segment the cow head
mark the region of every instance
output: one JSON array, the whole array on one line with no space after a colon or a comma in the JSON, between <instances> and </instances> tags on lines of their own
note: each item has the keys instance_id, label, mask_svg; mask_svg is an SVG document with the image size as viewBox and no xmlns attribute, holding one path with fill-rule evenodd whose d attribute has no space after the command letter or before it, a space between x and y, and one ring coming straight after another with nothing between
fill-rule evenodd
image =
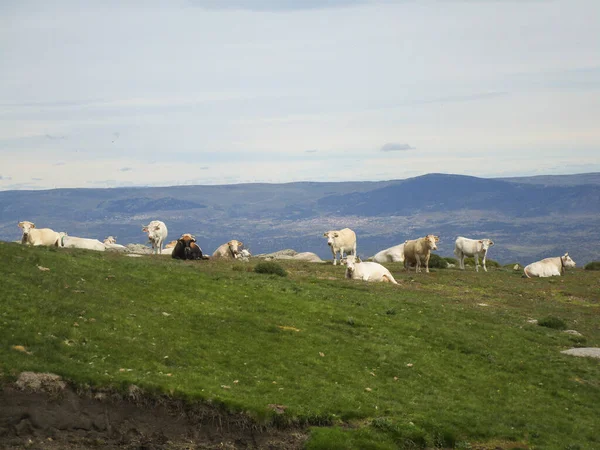
<instances>
[{"instance_id":1,"label":"cow head","mask_svg":"<svg viewBox=\"0 0 600 450\"><path fill-rule=\"evenodd\" d=\"M483 252L487 252L488 248L494 245L494 243L492 240L488 239L481 239L483 240L479 240L478 243L480 247Z\"/></svg>"},{"instance_id":2,"label":"cow head","mask_svg":"<svg viewBox=\"0 0 600 450\"><path fill-rule=\"evenodd\" d=\"M116 238L112 236L109 236L103 240L104 244L115 244L116 242Z\"/></svg>"},{"instance_id":3,"label":"cow head","mask_svg":"<svg viewBox=\"0 0 600 450\"><path fill-rule=\"evenodd\" d=\"M348 255L346 259L346 265L347 265L345 274L346 278L352 278L352 276L355 270L355 266L357 262L361 262L356 260L358 259L353 255Z\"/></svg>"},{"instance_id":4,"label":"cow head","mask_svg":"<svg viewBox=\"0 0 600 450\"><path fill-rule=\"evenodd\" d=\"M160 225L154 224L150 223L152 224L147 225L142 228L142 231L148 233L148 237L149 241L154 242L156 242L160 240L159 232L161 228Z\"/></svg>"},{"instance_id":5,"label":"cow head","mask_svg":"<svg viewBox=\"0 0 600 450\"><path fill-rule=\"evenodd\" d=\"M323 236L327 238L327 242L329 246L332 246L334 242L335 239L339 237L339 232L334 230L332 231L325 232Z\"/></svg>"},{"instance_id":6,"label":"cow head","mask_svg":"<svg viewBox=\"0 0 600 450\"><path fill-rule=\"evenodd\" d=\"M30 230L34 228L35 228L35 224L31 222L27 221L22 221L18 223L18 227L22 229L23 231L23 236L27 236L28 235Z\"/></svg>"},{"instance_id":7,"label":"cow head","mask_svg":"<svg viewBox=\"0 0 600 450\"><path fill-rule=\"evenodd\" d=\"M576 263L571 259L567 252L564 256L561 257L561 260L562 266L566 268L567 267L571 268L576 267Z\"/></svg>"},{"instance_id":8,"label":"cow head","mask_svg":"<svg viewBox=\"0 0 600 450\"><path fill-rule=\"evenodd\" d=\"M236 259L239 257L242 250L243 245L242 241L232 240L227 243L227 245L232 256Z\"/></svg>"},{"instance_id":9,"label":"cow head","mask_svg":"<svg viewBox=\"0 0 600 450\"><path fill-rule=\"evenodd\" d=\"M438 236L431 235L427 235L426 237L425 235L425 240L427 247L431 250L437 250L437 247L436 242L440 241Z\"/></svg>"}]
</instances>

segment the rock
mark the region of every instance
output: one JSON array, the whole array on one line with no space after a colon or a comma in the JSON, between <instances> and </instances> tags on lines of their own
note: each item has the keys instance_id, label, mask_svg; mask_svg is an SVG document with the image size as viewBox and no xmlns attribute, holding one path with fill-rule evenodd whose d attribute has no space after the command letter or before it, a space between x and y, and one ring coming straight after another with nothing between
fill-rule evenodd
<instances>
[{"instance_id":1,"label":"rock","mask_svg":"<svg viewBox=\"0 0 600 450\"><path fill-rule=\"evenodd\" d=\"M286 249L278 251L272 253L255 255L258 257L267 258L276 258L283 255L290 256L290 257L296 255L297 253L295 250L291 249Z\"/></svg>"},{"instance_id":2,"label":"rock","mask_svg":"<svg viewBox=\"0 0 600 450\"><path fill-rule=\"evenodd\" d=\"M574 356L583 357L590 357L600 359L600 348L589 347L585 348L574 348L566 350L561 351L561 353Z\"/></svg>"},{"instance_id":3,"label":"rock","mask_svg":"<svg viewBox=\"0 0 600 450\"><path fill-rule=\"evenodd\" d=\"M584 336L581 333L575 330L565 330L562 332L569 334L577 336Z\"/></svg>"},{"instance_id":4,"label":"rock","mask_svg":"<svg viewBox=\"0 0 600 450\"><path fill-rule=\"evenodd\" d=\"M513 267L513 271L514 269L515 271L520 269L520 266L518 263Z\"/></svg>"}]
</instances>

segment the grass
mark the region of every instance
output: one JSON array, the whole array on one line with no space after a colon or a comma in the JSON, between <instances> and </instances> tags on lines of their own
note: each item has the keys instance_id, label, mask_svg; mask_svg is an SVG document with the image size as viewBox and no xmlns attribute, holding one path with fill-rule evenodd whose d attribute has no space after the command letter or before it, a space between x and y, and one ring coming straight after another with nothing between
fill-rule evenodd
<instances>
[{"instance_id":1,"label":"grass","mask_svg":"<svg viewBox=\"0 0 600 450\"><path fill-rule=\"evenodd\" d=\"M562 331L528 323L529 319L557 317L584 335L586 346L600 346L598 323L600 281L594 271L569 270L563 278L522 279L520 272L500 268L478 273L453 269L434 270L429 274L404 273L401 263L388 265L400 286L344 280L344 267L282 260L288 277L270 276L253 272L255 263L216 261L178 261L165 257L128 258L118 254L30 247L0 242L0 374L8 382L25 370L56 373L76 384L122 389L131 384L191 401L208 402L232 411L243 411L259 423L296 424L313 426L307 449L470 448L600 448L596 419L600 414L600 365L597 360L564 356L560 351L584 342ZM268 404L285 405L285 414L277 415ZM16 345L23 345L29 353L13 350Z\"/></svg>"}]
</instances>

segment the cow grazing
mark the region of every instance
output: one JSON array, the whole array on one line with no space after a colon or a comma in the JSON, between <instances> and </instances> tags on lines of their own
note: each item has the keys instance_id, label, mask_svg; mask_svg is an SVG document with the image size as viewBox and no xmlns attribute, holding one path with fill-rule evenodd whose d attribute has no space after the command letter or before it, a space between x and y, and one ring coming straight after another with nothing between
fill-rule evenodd
<instances>
[{"instance_id":1,"label":"cow grazing","mask_svg":"<svg viewBox=\"0 0 600 450\"><path fill-rule=\"evenodd\" d=\"M238 259L241 255L243 245L242 241L232 240L224 244L223 244L216 249L212 256L214 258L234 259Z\"/></svg>"},{"instance_id":2,"label":"cow grazing","mask_svg":"<svg viewBox=\"0 0 600 450\"><path fill-rule=\"evenodd\" d=\"M428 263L430 258L431 250L437 250L437 246L436 244L439 240L439 236L430 235L414 240L406 240L404 247L404 257L405 255L404 266L407 271L411 265L415 264L415 272L420 272L421 265L424 264L426 269L426 273L429 273Z\"/></svg>"},{"instance_id":3,"label":"cow grazing","mask_svg":"<svg viewBox=\"0 0 600 450\"><path fill-rule=\"evenodd\" d=\"M534 277L544 277L559 276L564 273L566 268L571 268L576 266L576 264L566 252L563 256L546 258L528 265L524 269L524 275L529 278Z\"/></svg>"},{"instance_id":4,"label":"cow grazing","mask_svg":"<svg viewBox=\"0 0 600 450\"><path fill-rule=\"evenodd\" d=\"M98 240L97 239L85 238L70 236L65 232L60 232L60 242L59 246L65 248L75 248L92 250L99 251L106 251L106 245Z\"/></svg>"},{"instance_id":5,"label":"cow grazing","mask_svg":"<svg viewBox=\"0 0 600 450\"><path fill-rule=\"evenodd\" d=\"M485 271L487 272L486 263L486 259L489 248L495 244L491 239L485 239L475 240L459 236L456 240L454 252L459 261L459 267L463 270L465 269L464 262L465 256L474 257L476 266L476 271L479 272L479 257L482 257L482 264Z\"/></svg>"},{"instance_id":6,"label":"cow grazing","mask_svg":"<svg viewBox=\"0 0 600 450\"><path fill-rule=\"evenodd\" d=\"M168 230L164 222L155 220L156 221L151 221L148 225L143 227L141 231L148 233L148 240L152 243L152 247L154 254L162 253L162 246L168 234Z\"/></svg>"},{"instance_id":7,"label":"cow grazing","mask_svg":"<svg viewBox=\"0 0 600 450\"><path fill-rule=\"evenodd\" d=\"M346 258L347 265L345 278L357 279L365 281L380 282L390 282L394 284L398 284L388 269L376 262L362 262L352 254Z\"/></svg>"},{"instance_id":8,"label":"cow grazing","mask_svg":"<svg viewBox=\"0 0 600 450\"><path fill-rule=\"evenodd\" d=\"M172 251L172 258L177 259L194 260L198 260L203 259L202 249L197 245L196 240L194 236L186 233L181 236L176 242L176 244Z\"/></svg>"},{"instance_id":9,"label":"cow grazing","mask_svg":"<svg viewBox=\"0 0 600 450\"><path fill-rule=\"evenodd\" d=\"M354 231L348 228L345 228L341 230L333 230L325 232L323 236L327 238L327 243L331 250L333 255L333 265L337 265L337 253L340 253L340 263L341 265L344 258L344 252L349 253L356 256L356 247L357 249L356 235Z\"/></svg>"},{"instance_id":10,"label":"cow grazing","mask_svg":"<svg viewBox=\"0 0 600 450\"><path fill-rule=\"evenodd\" d=\"M34 223L27 221L22 221L18 223L18 227L22 229L23 235L22 233L21 243L36 246L58 246L60 237L59 233L49 228L36 229Z\"/></svg>"},{"instance_id":11,"label":"cow grazing","mask_svg":"<svg viewBox=\"0 0 600 450\"><path fill-rule=\"evenodd\" d=\"M405 243L400 244L381 251L374 255L373 260L375 262L380 263L399 262L403 262L405 258L404 255L404 249Z\"/></svg>"}]
</instances>

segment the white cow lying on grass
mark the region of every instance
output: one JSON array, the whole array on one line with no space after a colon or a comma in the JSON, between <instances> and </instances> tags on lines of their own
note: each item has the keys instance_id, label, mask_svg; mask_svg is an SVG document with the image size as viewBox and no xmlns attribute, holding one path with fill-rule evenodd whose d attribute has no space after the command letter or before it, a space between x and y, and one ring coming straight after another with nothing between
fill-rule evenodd
<instances>
[{"instance_id":1,"label":"white cow lying on grass","mask_svg":"<svg viewBox=\"0 0 600 450\"><path fill-rule=\"evenodd\" d=\"M98 251L105 251L106 249L105 244L96 239L85 238L70 236L68 236L66 232L60 232L60 247L69 248L73 248L86 249Z\"/></svg>"},{"instance_id":2,"label":"white cow lying on grass","mask_svg":"<svg viewBox=\"0 0 600 450\"><path fill-rule=\"evenodd\" d=\"M214 258L234 259L238 259L241 255L242 249L244 244L240 241L234 239L218 247L214 252L212 256Z\"/></svg>"},{"instance_id":3,"label":"white cow lying on grass","mask_svg":"<svg viewBox=\"0 0 600 450\"><path fill-rule=\"evenodd\" d=\"M348 253L352 253L352 255L356 255L356 250L357 246L356 241L356 235L354 231L348 228L345 228L341 230L333 230L325 232L323 236L327 238L327 242L331 249L333 256L333 265L337 265L337 253L340 253L340 265L344 259L344 252Z\"/></svg>"},{"instance_id":4,"label":"white cow lying on grass","mask_svg":"<svg viewBox=\"0 0 600 450\"><path fill-rule=\"evenodd\" d=\"M18 227L22 229L23 233L21 240L21 244L27 244L35 246L58 246L60 237L58 232L48 228L36 229L34 223L27 221L22 221L18 223Z\"/></svg>"},{"instance_id":5,"label":"white cow lying on grass","mask_svg":"<svg viewBox=\"0 0 600 450\"><path fill-rule=\"evenodd\" d=\"M373 261L378 263L399 262L403 262L405 257L404 254L404 249L405 243L400 244L381 251L374 255Z\"/></svg>"},{"instance_id":6,"label":"white cow lying on grass","mask_svg":"<svg viewBox=\"0 0 600 450\"><path fill-rule=\"evenodd\" d=\"M152 243L152 247L154 254L162 253L162 248L163 244L166 239L168 234L168 230L165 224L161 221L155 220L156 221L151 221L148 225L143 227L141 231L148 233L148 240Z\"/></svg>"},{"instance_id":7,"label":"white cow lying on grass","mask_svg":"<svg viewBox=\"0 0 600 450\"><path fill-rule=\"evenodd\" d=\"M125 251L126 247L120 244L116 244L116 238L112 236L108 236L103 242L107 250Z\"/></svg>"},{"instance_id":8,"label":"white cow lying on grass","mask_svg":"<svg viewBox=\"0 0 600 450\"><path fill-rule=\"evenodd\" d=\"M398 284L388 269L376 262L361 262L358 258L353 255L351 255L346 258L347 267L345 277L353 279L359 279L364 281L383 282L390 282L394 284Z\"/></svg>"},{"instance_id":9,"label":"white cow lying on grass","mask_svg":"<svg viewBox=\"0 0 600 450\"><path fill-rule=\"evenodd\" d=\"M576 264L566 252L564 256L546 258L528 265L524 269L524 273L528 278L535 277L544 277L559 276L564 273L566 268L571 268L576 266Z\"/></svg>"},{"instance_id":10,"label":"white cow lying on grass","mask_svg":"<svg viewBox=\"0 0 600 450\"><path fill-rule=\"evenodd\" d=\"M456 240L454 253L459 261L459 267L463 270L465 269L464 262L465 256L474 257L476 266L476 271L479 272L479 257L482 256L482 264L485 271L487 272L486 261L487 254L489 247L493 246L494 242L489 239L485 239L475 240L459 236Z\"/></svg>"}]
</instances>

